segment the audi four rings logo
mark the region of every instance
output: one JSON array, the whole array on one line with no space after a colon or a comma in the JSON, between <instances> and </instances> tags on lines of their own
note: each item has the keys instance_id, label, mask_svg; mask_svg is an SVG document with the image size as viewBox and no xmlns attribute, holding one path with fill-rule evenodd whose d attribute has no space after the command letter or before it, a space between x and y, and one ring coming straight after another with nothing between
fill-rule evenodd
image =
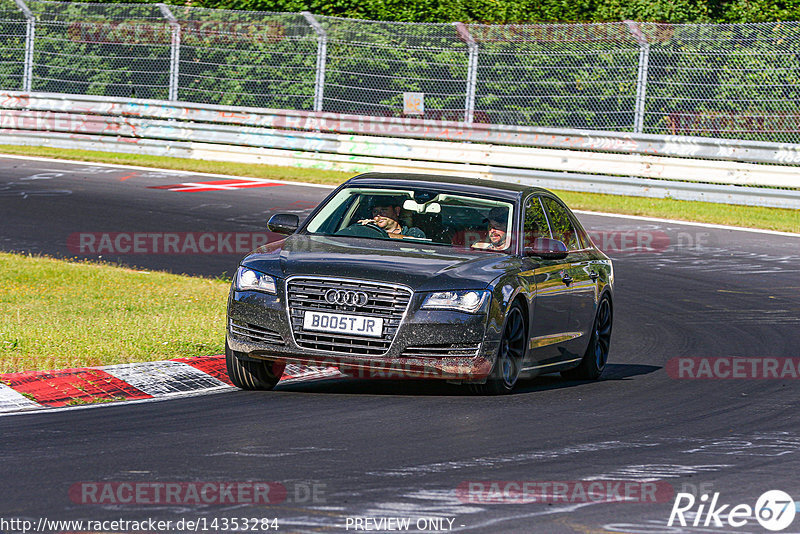
<instances>
[{"instance_id":1,"label":"audi four rings logo","mask_svg":"<svg viewBox=\"0 0 800 534\"><path fill-rule=\"evenodd\" d=\"M325 299L328 303L335 304L344 304L354 306L365 306L368 301L368 296L364 291L342 290L329 289L325 294Z\"/></svg>"}]
</instances>

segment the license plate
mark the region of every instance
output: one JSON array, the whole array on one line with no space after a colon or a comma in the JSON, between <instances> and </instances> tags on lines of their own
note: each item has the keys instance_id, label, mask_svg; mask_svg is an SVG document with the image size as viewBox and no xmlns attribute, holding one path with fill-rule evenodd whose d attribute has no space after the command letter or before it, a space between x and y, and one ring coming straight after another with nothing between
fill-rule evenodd
<instances>
[{"instance_id":1,"label":"license plate","mask_svg":"<svg viewBox=\"0 0 800 534\"><path fill-rule=\"evenodd\" d=\"M310 331L333 332L362 336L377 337L382 337L383 322L383 318L367 317L333 313L310 311L306 311L304 316L303 329Z\"/></svg>"}]
</instances>

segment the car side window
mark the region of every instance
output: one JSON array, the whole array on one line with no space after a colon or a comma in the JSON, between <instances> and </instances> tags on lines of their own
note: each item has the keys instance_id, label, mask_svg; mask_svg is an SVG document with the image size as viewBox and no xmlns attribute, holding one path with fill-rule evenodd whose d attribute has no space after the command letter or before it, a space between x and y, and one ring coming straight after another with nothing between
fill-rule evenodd
<instances>
[{"instance_id":1,"label":"car side window","mask_svg":"<svg viewBox=\"0 0 800 534\"><path fill-rule=\"evenodd\" d=\"M563 206L553 199L549 197L543 197L542 200L547 210L554 238L564 242L568 250L579 250L582 246L579 240L578 235L567 211Z\"/></svg>"},{"instance_id":2,"label":"car side window","mask_svg":"<svg viewBox=\"0 0 800 534\"><path fill-rule=\"evenodd\" d=\"M550 233L545 215L538 196L533 196L528 199L525 206L524 235L523 247L532 247L536 238L550 238Z\"/></svg>"},{"instance_id":3,"label":"car side window","mask_svg":"<svg viewBox=\"0 0 800 534\"><path fill-rule=\"evenodd\" d=\"M579 225L575 225L576 230L578 234L580 241L580 247L583 249L588 249L594 246L592 241L589 236L583 228Z\"/></svg>"}]
</instances>

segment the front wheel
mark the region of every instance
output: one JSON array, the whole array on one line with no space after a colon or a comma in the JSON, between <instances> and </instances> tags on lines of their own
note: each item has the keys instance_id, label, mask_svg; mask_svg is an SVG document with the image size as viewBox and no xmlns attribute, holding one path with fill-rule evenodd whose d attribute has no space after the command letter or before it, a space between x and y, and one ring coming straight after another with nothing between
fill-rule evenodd
<instances>
[{"instance_id":1,"label":"front wheel","mask_svg":"<svg viewBox=\"0 0 800 534\"><path fill-rule=\"evenodd\" d=\"M477 394L496 395L510 393L513 389L520 375L527 341L526 331L527 331L522 310L519 304L515 302L510 309L506 319L496 361L491 374L485 384L473 384L472 388Z\"/></svg>"},{"instance_id":2,"label":"front wheel","mask_svg":"<svg viewBox=\"0 0 800 534\"><path fill-rule=\"evenodd\" d=\"M590 342L580 363L576 368L561 372L564 378L576 380L597 380L603 372L608 359L612 327L613 313L610 299L607 295L603 295L598 306L593 325Z\"/></svg>"},{"instance_id":3,"label":"front wheel","mask_svg":"<svg viewBox=\"0 0 800 534\"><path fill-rule=\"evenodd\" d=\"M231 350L226 341L225 351L227 372L230 379L234 386L246 390L270 390L274 388L282 376L284 365L276 362L264 361L253 361L240 359L235 352Z\"/></svg>"}]
</instances>

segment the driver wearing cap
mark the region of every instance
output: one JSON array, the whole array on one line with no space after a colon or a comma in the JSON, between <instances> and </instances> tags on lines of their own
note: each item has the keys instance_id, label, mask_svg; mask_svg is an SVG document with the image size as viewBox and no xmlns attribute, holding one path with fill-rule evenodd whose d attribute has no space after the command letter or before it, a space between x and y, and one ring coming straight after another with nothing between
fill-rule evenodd
<instances>
[{"instance_id":1,"label":"driver wearing cap","mask_svg":"<svg viewBox=\"0 0 800 534\"><path fill-rule=\"evenodd\" d=\"M501 207L493 207L483 221L488 224L487 231L487 235L489 242L478 242L473 244L472 248L483 250L504 250L508 247L507 238L507 231L508 209Z\"/></svg>"},{"instance_id":2,"label":"driver wearing cap","mask_svg":"<svg viewBox=\"0 0 800 534\"><path fill-rule=\"evenodd\" d=\"M373 223L388 233L389 237L400 238L405 236L424 239L426 238L425 233L420 229L416 227L403 226L400 222L400 216L402 212L402 199L398 197L380 196L375 198L372 208L372 212L373 218L361 220L357 221L363 225Z\"/></svg>"}]
</instances>

